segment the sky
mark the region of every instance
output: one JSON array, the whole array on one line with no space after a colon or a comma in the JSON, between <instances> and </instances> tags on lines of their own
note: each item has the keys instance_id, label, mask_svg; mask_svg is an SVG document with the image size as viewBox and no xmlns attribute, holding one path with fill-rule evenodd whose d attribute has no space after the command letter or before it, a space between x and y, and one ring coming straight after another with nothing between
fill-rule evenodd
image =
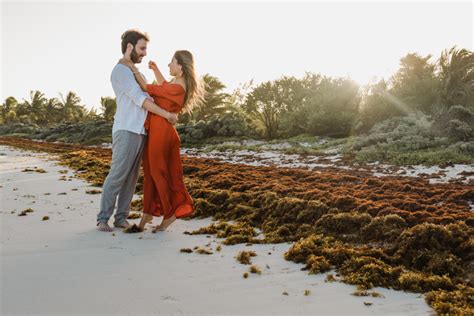
<instances>
[{"instance_id":1,"label":"sky","mask_svg":"<svg viewBox=\"0 0 474 316\"><path fill-rule=\"evenodd\" d=\"M473 2L393 1L364 2L356 1L251 2L247 1L233 2L224 0L219 2L181 1L166 2L70 1L55 2L33 1L1 1L1 102L11 95L20 100L29 98L30 90L39 90L49 98L72 91L76 92L88 108L99 108L101 96L114 96L110 81L110 72L121 56L120 37L126 29L135 28L148 32L151 39L148 45L148 53L139 68L151 82L154 74L147 68L148 60L154 60L165 75L169 73L167 65L176 49L187 49L193 53L198 74L208 74L218 77L227 87L226 91L230 92L242 83L253 80L256 84L286 75L301 77L308 71L336 77L350 77L362 85L392 75L399 67L400 58L409 53L417 53L423 56L431 54L434 62L443 50L455 46L473 50Z\"/></svg>"}]
</instances>

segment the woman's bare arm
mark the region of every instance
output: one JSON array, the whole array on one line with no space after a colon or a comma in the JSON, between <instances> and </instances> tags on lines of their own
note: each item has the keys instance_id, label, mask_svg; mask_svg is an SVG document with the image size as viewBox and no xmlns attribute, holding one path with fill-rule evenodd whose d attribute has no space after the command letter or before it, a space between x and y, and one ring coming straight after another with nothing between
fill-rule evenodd
<instances>
[{"instance_id":1,"label":"woman's bare arm","mask_svg":"<svg viewBox=\"0 0 474 316\"><path fill-rule=\"evenodd\" d=\"M146 98L143 104L143 108L144 108L150 112L160 116L164 118L169 121L173 126L177 123L178 115L174 113L166 111L154 103L147 99Z\"/></svg>"},{"instance_id":2,"label":"woman's bare arm","mask_svg":"<svg viewBox=\"0 0 474 316\"><path fill-rule=\"evenodd\" d=\"M154 73L157 84L162 84L165 80L165 79L161 72L158 68L155 62L153 61L149 61L149 69L152 69Z\"/></svg>"},{"instance_id":3,"label":"woman's bare arm","mask_svg":"<svg viewBox=\"0 0 474 316\"><path fill-rule=\"evenodd\" d=\"M142 91L147 92L147 84L141 75L138 71L138 68L137 71L133 71L132 69L135 78L137 82L142 90Z\"/></svg>"},{"instance_id":4,"label":"woman's bare arm","mask_svg":"<svg viewBox=\"0 0 474 316\"><path fill-rule=\"evenodd\" d=\"M172 125L176 124L178 119L178 115L174 113L169 112L163 109L157 105L153 102L151 96L148 100L148 98L143 102L142 107L151 112L164 118L169 121ZM122 59L119 62L130 68L134 74L136 80L142 89L142 90L146 92L146 82L142 77L133 63Z\"/></svg>"},{"instance_id":5,"label":"woman's bare arm","mask_svg":"<svg viewBox=\"0 0 474 316\"><path fill-rule=\"evenodd\" d=\"M147 88L146 87L147 83L146 82L141 75L137 67L130 61L124 59L120 59L119 62L130 68L133 74L135 79L139 85L142 90L142 91L147 92Z\"/></svg>"}]
</instances>

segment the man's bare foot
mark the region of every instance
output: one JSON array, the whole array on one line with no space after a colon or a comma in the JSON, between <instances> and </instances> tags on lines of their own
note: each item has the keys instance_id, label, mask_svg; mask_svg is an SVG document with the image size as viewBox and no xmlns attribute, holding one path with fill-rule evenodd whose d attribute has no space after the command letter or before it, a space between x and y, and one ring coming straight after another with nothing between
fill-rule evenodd
<instances>
[{"instance_id":1,"label":"man's bare foot","mask_svg":"<svg viewBox=\"0 0 474 316\"><path fill-rule=\"evenodd\" d=\"M126 220L122 221L124 222L119 223L115 224L117 223L114 223L114 226L120 228L124 228L126 229L130 227L132 225Z\"/></svg>"},{"instance_id":2,"label":"man's bare foot","mask_svg":"<svg viewBox=\"0 0 474 316\"><path fill-rule=\"evenodd\" d=\"M145 213L143 213L141 220L138 226L140 228L143 230L145 227L145 225L153 220L153 216Z\"/></svg>"},{"instance_id":3,"label":"man's bare foot","mask_svg":"<svg viewBox=\"0 0 474 316\"><path fill-rule=\"evenodd\" d=\"M151 232L155 233L158 231L162 231L166 230L166 228L170 226L176 219L176 218L173 214L173 216L167 219L163 219L163 221L159 224L161 225L156 226L154 230Z\"/></svg>"},{"instance_id":4,"label":"man's bare foot","mask_svg":"<svg viewBox=\"0 0 474 316\"><path fill-rule=\"evenodd\" d=\"M105 232L112 232L113 230L113 228L108 225L109 224L105 222L101 222L97 225L97 229L100 231Z\"/></svg>"}]
</instances>

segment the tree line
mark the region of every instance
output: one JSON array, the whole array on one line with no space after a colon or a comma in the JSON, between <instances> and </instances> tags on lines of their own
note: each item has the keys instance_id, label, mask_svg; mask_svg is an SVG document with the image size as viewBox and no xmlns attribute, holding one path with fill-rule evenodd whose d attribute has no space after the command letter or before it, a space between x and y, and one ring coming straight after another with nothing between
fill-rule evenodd
<instances>
[{"instance_id":1,"label":"tree line","mask_svg":"<svg viewBox=\"0 0 474 316\"><path fill-rule=\"evenodd\" d=\"M286 76L277 79L255 84L251 81L243 84L231 93L224 93L226 86L217 77L207 74L202 77L206 91L206 99L189 114L181 114L179 123L186 126L208 123L214 120L221 120L220 130L227 125L227 134L232 135L232 128L242 130L250 134L270 139L295 136L301 134L342 137L367 132L377 123L393 117L402 116L415 112L423 112L439 122L440 130L448 123L451 129L472 137L468 118L474 117L474 54L470 50L453 47L442 52L439 58L433 59L432 55L422 56L416 53L407 54L400 61L400 68L389 78L364 86L360 86L349 78L335 78L316 73L307 73L301 78ZM112 123L116 107L115 97L102 97L100 101L100 112L87 109L77 94L71 91L64 96L48 99L39 91L32 91L29 100L19 101L9 96L1 106L1 124L28 123L43 126L104 120ZM231 123L222 122L222 117L232 117Z\"/></svg>"}]
</instances>

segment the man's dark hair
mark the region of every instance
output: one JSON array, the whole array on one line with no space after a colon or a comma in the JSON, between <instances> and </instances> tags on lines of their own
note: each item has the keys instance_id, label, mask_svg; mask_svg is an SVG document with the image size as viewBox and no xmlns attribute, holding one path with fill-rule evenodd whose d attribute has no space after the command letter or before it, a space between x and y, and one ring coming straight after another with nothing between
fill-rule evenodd
<instances>
[{"instance_id":1,"label":"man's dark hair","mask_svg":"<svg viewBox=\"0 0 474 316\"><path fill-rule=\"evenodd\" d=\"M148 43L149 39L149 38L148 34L135 29L131 29L124 32L121 37L122 40L121 45L123 55L126 51L127 45L129 43L131 43L134 47L140 39L145 39Z\"/></svg>"}]
</instances>

